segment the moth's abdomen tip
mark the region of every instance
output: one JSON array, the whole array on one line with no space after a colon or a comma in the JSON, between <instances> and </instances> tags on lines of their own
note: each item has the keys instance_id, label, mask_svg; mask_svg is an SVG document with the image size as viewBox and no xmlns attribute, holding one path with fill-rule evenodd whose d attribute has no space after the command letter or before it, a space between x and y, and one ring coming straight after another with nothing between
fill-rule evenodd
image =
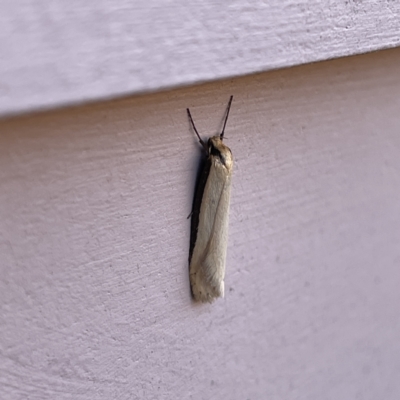
<instances>
[{"instance_id":1,"label":"moth's abdomen tip","mask_svg":"<svg viewBox=\"0 0 400 400\"><path fill-rule=\"evenodd\" d=\"M193 299L198 302L207 303L212 303L216 299L220 297L223 298L224 296L224 281L221 281L218 286L210 285L212 284L200 285L193 282L192 285L192 291Z\"/></svg>"}]
</instances>

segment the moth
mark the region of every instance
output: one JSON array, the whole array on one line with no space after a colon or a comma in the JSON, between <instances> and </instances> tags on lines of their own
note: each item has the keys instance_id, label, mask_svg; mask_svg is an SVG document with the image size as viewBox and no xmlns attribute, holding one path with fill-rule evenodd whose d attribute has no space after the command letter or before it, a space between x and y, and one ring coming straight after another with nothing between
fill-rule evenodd
<instances>
[{"instance_id":1,"label":"moth","mask_svg":"<svg viewBox=\"0 0 400 400\"><path fill-rule=\"evenodd\" d=\"M189 270L191 289L194 300L204 302L213 302L216 298L224 296L224 282L228 235L229 210L233 161L231 150L223 142L225 130L233 97L231 95L227 108L222 132L218 135L209 138L207 142L203 141L196 128L189 109L187 111L190 123L197 136L206 156L202 172L199 179L194 198L192 211L189 259Z\"/></svg>"}]
</instances>

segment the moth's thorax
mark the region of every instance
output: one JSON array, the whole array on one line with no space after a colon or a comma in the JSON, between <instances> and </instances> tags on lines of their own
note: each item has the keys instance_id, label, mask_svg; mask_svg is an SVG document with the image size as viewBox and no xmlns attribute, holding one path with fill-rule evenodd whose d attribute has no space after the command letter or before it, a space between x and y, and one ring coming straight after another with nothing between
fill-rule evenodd
<instances>
[{"instance_id":1,"label":"moth's thorax","mask_svg":"<svg viewBox=\"0 0 400 400\"><path fill-rule=\"evenodd\" d=\"M233 160L231 151L223 142L219 135L211 137L208 141L208 149L210 157L214 157L217 162L219 162L229 171L233 168Z\"/></svg>"}]
</instances>

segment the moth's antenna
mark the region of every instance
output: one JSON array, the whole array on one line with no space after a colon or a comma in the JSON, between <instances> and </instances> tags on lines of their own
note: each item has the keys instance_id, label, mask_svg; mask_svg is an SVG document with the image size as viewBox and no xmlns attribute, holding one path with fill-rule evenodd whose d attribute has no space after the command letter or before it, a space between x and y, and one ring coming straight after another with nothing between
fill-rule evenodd
<instances>
[{"instance_id":1,"label":"moth's antenna","mask_svg":"<svg viewBox=\"0 0 400 400\"><path fill-rule=\"evenodd\" d=\"M206 149L208 148L201 138L196 128L192 117L190 111L188 107L187 109L187 113L192 126L202 146Z\"/></svg>"},{"instance_id":2,"label":"moth's antenna","mask_svg":"<svg viewBox=\"0 0 400 400\"><path fill-rule=\"evenodd\" d=\"M223 129L220 135L220 139L222 140L224 136L225 126L226 128L227 121L229 114L230 109L233 98L232 94L230 97L230 99L227 107L227 111L223 127Z\"/></svg>"}]
</instances>

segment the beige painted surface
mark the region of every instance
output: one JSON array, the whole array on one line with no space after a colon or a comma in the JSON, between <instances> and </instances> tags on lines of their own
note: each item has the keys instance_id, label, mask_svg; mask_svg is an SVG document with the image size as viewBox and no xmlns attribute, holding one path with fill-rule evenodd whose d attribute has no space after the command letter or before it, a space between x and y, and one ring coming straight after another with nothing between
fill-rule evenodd
<instances>
[{"instance_id":1,"label":"beige painted surface","mask_svg":"<svg viewBox=\"0 0 400 400\"><path fill-rule=\"evenodd\" d=\"M3 399L263 399L398 399L400 395L400 245L400 49L391 50L130 99L0 121L0 382ZM185 108L190 106L199 131L211 135L219 128L229 94L235 95L226 135L236 160L233 184L225 298L211 305L194 305L190 299L187 264L190 223L186 218L190 211L199 147L189 128Z\"/></svg>"}]
</instances>

